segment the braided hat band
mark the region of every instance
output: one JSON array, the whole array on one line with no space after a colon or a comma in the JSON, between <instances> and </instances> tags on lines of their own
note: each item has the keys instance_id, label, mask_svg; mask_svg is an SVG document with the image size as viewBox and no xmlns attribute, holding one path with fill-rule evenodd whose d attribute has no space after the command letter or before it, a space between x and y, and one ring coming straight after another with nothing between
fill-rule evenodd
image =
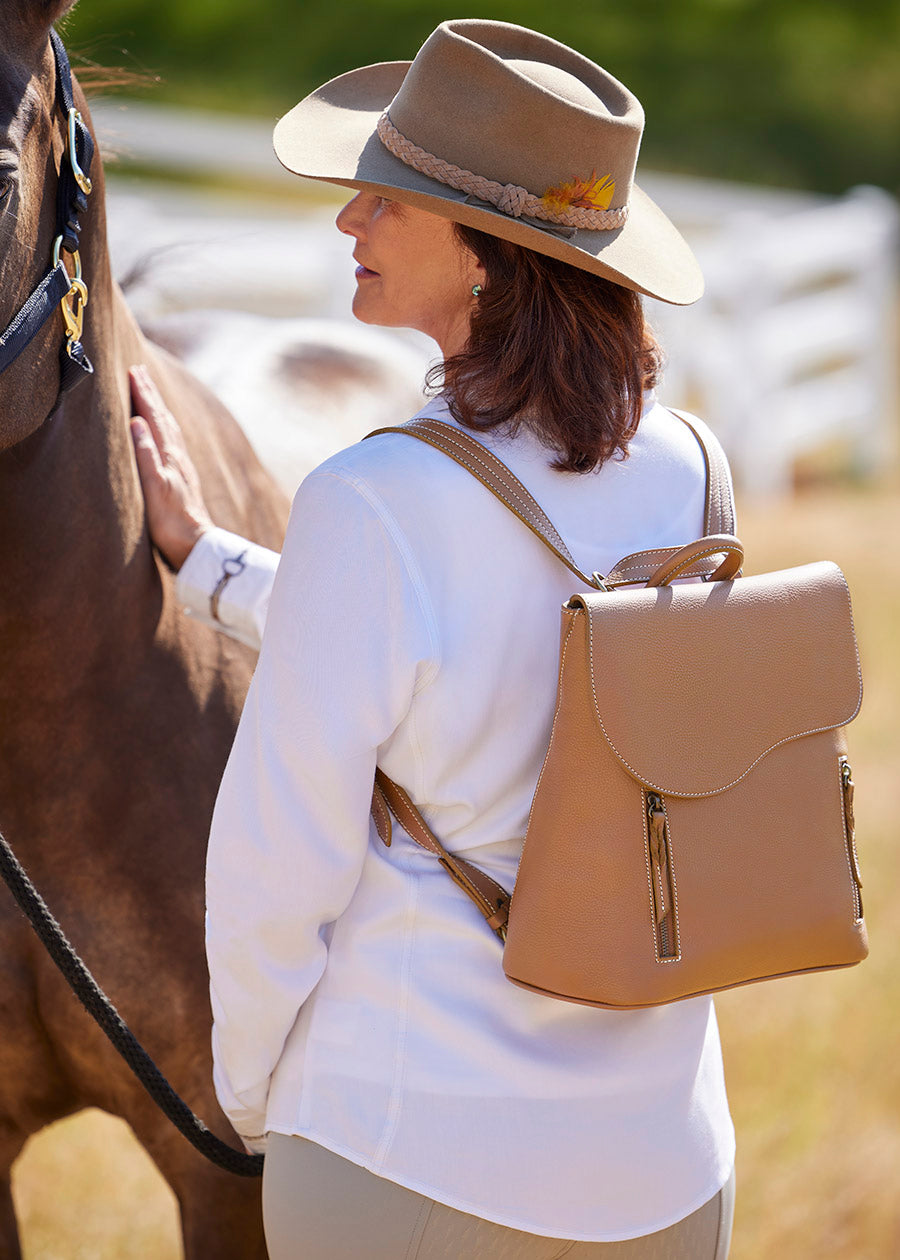
<instances>
[{"instance_id":1,"label":"braided hat band","mask_svg":"<svg viewBox=\"0 0 900 1260\"><path fill-rule=\"evenodd\" d=\"M592 198L608 201L614 193L615 185L609 178L574 181L571 186L550 189L540 198L519 185L499 183L448 162L414 144L393 125L386 111L378 120L376 131L379 139L393 155L410 167L450 187L476 197L493 205L502 212L514 218L525 216L576 229L615 230L624 226L628 215L628 205L613 210L572 204L573 194L580 192L585 201ZM558 209L552 206L567 203L566 208Z\"/></svg>"}]
</instances>

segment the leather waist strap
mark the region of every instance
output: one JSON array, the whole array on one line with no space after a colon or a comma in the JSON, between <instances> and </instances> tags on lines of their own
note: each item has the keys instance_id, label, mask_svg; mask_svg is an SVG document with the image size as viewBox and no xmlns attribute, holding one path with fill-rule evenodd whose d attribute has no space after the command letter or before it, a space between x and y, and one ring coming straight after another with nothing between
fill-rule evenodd
<instances>
[{"instance_id":1,"label":"leather waist strap","mask_svg":"<svg viewBox=\"0 0 900 1260\"><path fill-rule=\"evenodd\" d=\"M465 860L448 852L433 833L405 791L378 768L376 772L372 812L379 835L387 847L391 845L391 829L390 810L404 829L415 842L438 858L448 873L479 909L489 926L505 942L510 898L510 894L484 872Z\"/></svg>"}]
</instances>

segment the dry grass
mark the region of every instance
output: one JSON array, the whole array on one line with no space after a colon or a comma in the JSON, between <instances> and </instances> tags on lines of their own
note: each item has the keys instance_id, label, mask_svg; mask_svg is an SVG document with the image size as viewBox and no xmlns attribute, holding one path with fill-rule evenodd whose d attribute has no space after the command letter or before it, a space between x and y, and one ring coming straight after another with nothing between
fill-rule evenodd
<instances>
[{"instance_id":1,"label":"dry grass","mask_svg":"<svg viewBox=\"0 0 900 1260\"><path fill-rule=\"evenodd\" d=\"M178 1209L174 1196L124 1122L92 1109L52 1125L31 1139L14 1167L13 1188L23 1244L24 1260L183 1260Z\"/></svg>"},{"instance_id":2,"label":"dry grass","mask_svg":"<svg viewBox=\"0 0 900 1260\"><path fill-rule=\"evenodd\" d=\"M732 1260L806 1260L892 1260L900 1255L900 1054L900 980L895 963L896 910L890 910L900 876L900 850L896 845L900 690L900 561L895 544L900 535L900 492L895 482L876 489L853 488L810 493L794 501L789 509L745 511L739 527L751 560L748 569L756 571L823 557L835 559L846 572L852 593L866 692L862 714L850 732L850 749L857 789L857 825L872 956L859 968L735 991L718 999L727 1075L739 1141L738 1204Z\"/></svg>"},{"instance_id":3,"label":"dry grass","mask_svg":"<svg viewBox=\"0 0 900 1260\"><path fill-rule=\"evenodd\" d=\"M732 1260L889 1260L900 1255L900 981L894 962L896 911L890 909L900 878L900 847L896 844L900 690L900 621L900 494L895 484L876 489L846 488L813 491L784 506L744 511L741 528L753 572L824 557L835 559L847 573L853 595L866 684L866 703L850 738L857 790L857 820L872 957L859 969L752 987L724 995L718 1002L731 1099L739 1137L738 1206ZM15 1193L24 1233L26 1260L180 1260L175 1202L121 1122L90 1113L51 1127L31 1143L16 1167Z\"/></svg>"}]
</instances>

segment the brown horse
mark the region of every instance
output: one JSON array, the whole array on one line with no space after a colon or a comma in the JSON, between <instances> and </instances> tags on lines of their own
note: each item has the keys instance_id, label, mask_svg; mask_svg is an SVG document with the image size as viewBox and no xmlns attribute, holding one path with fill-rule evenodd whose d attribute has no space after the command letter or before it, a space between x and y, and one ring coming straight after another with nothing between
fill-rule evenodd
<instances>
[{"instance_id":1,"label":"brown horse","mask_svg":"<svg viewBox=\"0 0 900 1260\"><path fill-rule=\"evenodd\" d=\"M128 364L145 361L182 422L215 519L277 547L287 508L226 412L194 379L144 341L110 276L106 246L102 171L97 160L80 242L81 266L89 291L83 340L96 372L60 397L61 319L56 314L0 378L0 827L92 971L179 1093L223 1137L231 1133L212 1096L209 1042L210 1017L202 938L205 839L213 801L254 660L244 648L182 617L173 599L172 583L150 550L129 435ZM48 1122L91 1105L125 1118L167 1178L180 1202L187 1258L263 1256L258 1183L219 1171L202 1159L159 1113L73 997L0 886L0 1162L7 1180L0 1194L0 1253L9 1260L20 1255L7 1171L28 1137ZM0 0L0 328L5 327L50 264L58 173L64 158L65 123L54 103L54 61L48 38L50 25L69 5L63 0ZM90 126L84 98L76 87L76 102Z\"/></svg>"}]
</instances>

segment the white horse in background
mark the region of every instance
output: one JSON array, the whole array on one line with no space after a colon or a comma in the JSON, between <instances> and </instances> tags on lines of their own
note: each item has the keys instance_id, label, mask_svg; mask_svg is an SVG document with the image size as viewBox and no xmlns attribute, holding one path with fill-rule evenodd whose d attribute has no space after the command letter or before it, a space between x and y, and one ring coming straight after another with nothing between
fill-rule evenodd
<instances>
[{"instance_id":1,"label":"white horse in background","mask_svg":"<svg viewBox=\"0 0 900 1260\"><path fill-rule=\"evenodd\" d=\"M429 361L423 351L386 331L326 319L279 318L238 311L188 310L142 320L145 333L175 356L216 393L240 423L259 457L287 494L292 495L307 472L334 453L354 443L377 427L402 423L424 405L423 384Z\"/></svg>"},{"instance_id":2,"label":"white horse in background","mask_svg":"<svg viewBox=\"0 0 900 1260\"><path fill-rule=\"evenodd\" d=\"M275 213L263 202L226 202L152 184L120 187L110 196L110 255L129 302L147 336L174 354L220 398L240 423L262 461L290 496L308 470L377 427L404 422L422 406L424 377L434 348L422 335L359 325L349 314L356 285L350 241L335 229L333 209L298 208L293 214Z\"/></svg>"}]
</instances>

